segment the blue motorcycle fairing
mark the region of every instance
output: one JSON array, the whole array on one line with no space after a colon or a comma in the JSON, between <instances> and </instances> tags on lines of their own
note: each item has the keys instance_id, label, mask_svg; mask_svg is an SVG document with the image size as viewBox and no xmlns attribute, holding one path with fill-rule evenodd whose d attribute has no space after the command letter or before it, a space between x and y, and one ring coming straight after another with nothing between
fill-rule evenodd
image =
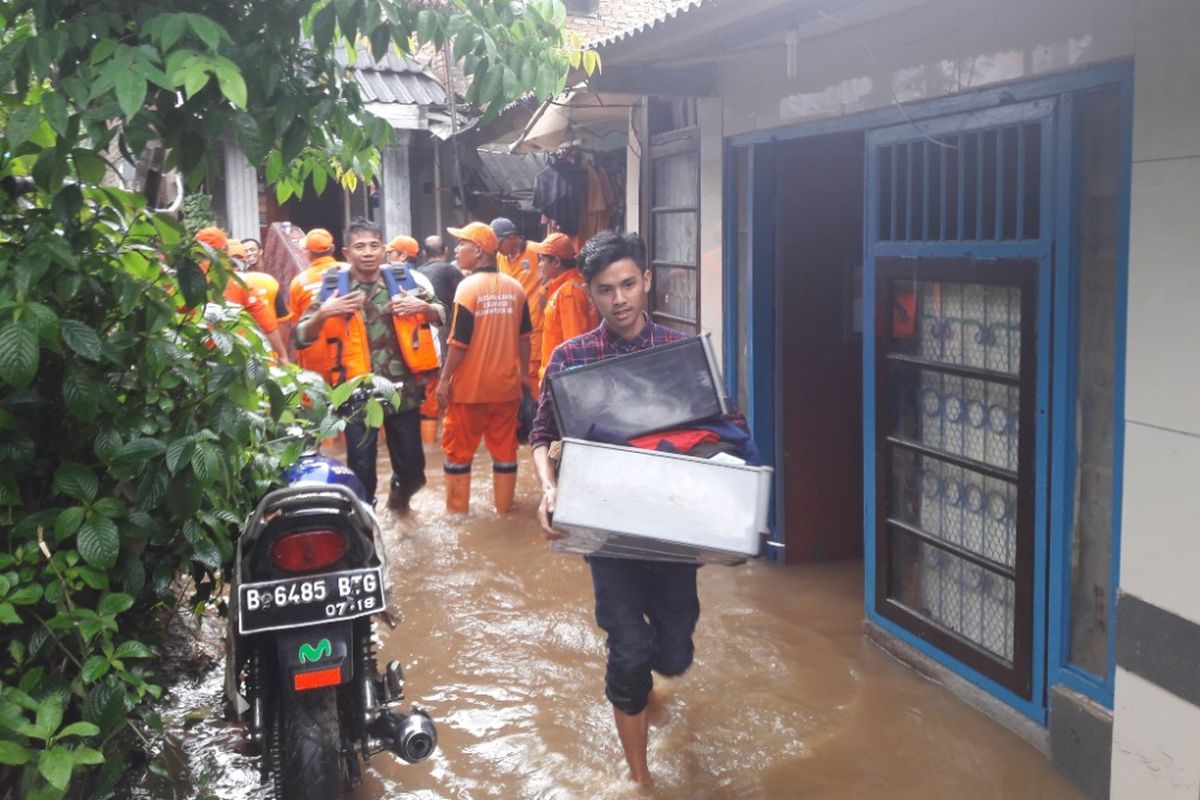
<instances>
[{"instance_id":1,"label":"blue motorcycle fairing","mask_svg":"<svg viewBox=\"0 0 1200 800\"><path fill-rule=\"evenodd\" d=\"M315 454L306 454L284 472L284 478L288 485L311 483L326 485L333 484L345 486L353 491L357 497L365 502L367 501L365 490L358 478L348 467L335 459Z\"/></svg>"}]
</instances>

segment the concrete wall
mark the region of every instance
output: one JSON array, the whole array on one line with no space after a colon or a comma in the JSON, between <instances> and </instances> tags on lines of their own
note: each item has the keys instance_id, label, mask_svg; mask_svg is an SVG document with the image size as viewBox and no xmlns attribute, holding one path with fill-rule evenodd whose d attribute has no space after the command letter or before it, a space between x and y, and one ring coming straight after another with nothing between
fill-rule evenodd
<instances>
[{"instance_id":1,"label":"concrete wall","mask_svg":"<svg viewBox=\"0 0 1200 800\"><path fill-rule=\"evenodd\" d=\"M1200 473L1200 313L1200 105L1200 51L1194 43L1200 28L1200 3L1195 0L1007 0L932 0L887 19L801 43L798 75L787 78L784 46L755 48L720 64L720 99L701 101L702 325L721 341L722 141L727 136L880 108L1132 57L1136 66L1128 307L1125 451L1120 592L1162 613L1171 635L1130 640L1124 650L1167 660L1200 645L1200 495L1194 485ZM1200 798L1200 707L1194 703L1200 676L1193 660L1148 678L1138 659L1119 660L1113 725L1111 797L1135 799Z\"/></svg>"},{"instance_id":2,"label":"concrete wall","mask_svg":"<svg viewBox=\"0 0 1200 800\"><path fill-rule=\"evenodd\" d=\"M1200 339L1200 272L1197 255L1200 250L1200 54L1194 39L1200 28L1200 4L1192 0L1149 0L1136 4L1135 87L1127 344L1126 429L1121 566L1122 613L1118 626L1118 656L1112 766L1112 797L1195 800L1200 794L1200 707L1194 704L1200 669L1195 660L1181 658L1183 651L1200 643L1200 496L1195 487L1200 468L1200 361L1193 352ZM1135 650L1120 647L1122 639L1157 631L1127 629L1123 609L1132 597L1156 608L1174 631L1171 649L1153 655L1159 667L1167 668L1149 678Z\"/></svg>"}]
</instances>

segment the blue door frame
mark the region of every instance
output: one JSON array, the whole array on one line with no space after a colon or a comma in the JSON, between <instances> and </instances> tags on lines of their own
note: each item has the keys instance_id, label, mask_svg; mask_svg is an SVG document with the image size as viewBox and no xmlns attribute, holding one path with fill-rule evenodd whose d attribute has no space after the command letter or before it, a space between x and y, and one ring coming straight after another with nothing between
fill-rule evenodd
<instances>
[{"instance_id":1,"label":"blue door frame","mask_svg":"<svg viewBox=\"0 0 1200 800\"><path fill-rule=\"evenodd\" d=\"M1110 86L1119 87L1122 95L1120 217L1117 269L1115 425L1111 581L1109 597L1109 665L1106 676L1093 675L1069 663L1070 597L1070 498L1075 486L1068 478L1073 457L1066 431L1073 430L1072 386L1056 383L1051 399L1049 373L1073 376L1075 363L1074 312L1078 299L1073 225L1076 213L1074 191L1056 191L1050 212L1057 245L1042 256L1038 290L1042 301L1038 321L1039 331L1053 331L1053 350L1039 354L1039 419L1049 419L1038 446L1040 553L1037 584L1044 588L1036 614L1040 632L1035 635L1038 684L1030 699L1023 699L930 648L903 629L877 617L873 604L874 568L873 486L864 487L866 602L867 616L896 636L932 656L1038 722L1046 723L1046 687L1063 683L1111 709L1114 677L1115 608L1119 571L1129 207L1132 113L1132 63L1120 62L1014 84L977 90L905 105L729 137L725 149L725 187L735 186L733 153L740 147L750 152L749 215L749 319L739 318L737 296L736 206L743 199L725 191L724 288L725 292L724 347L728 393L735 397L739 383L738 342L748 336L746 375L750 399L749 417L766 462L775 466L781 404L778 365L779 331L776 322L780 302L775 254L774 143L840 132L865 131L1042 98L1058 98L1060 107L1055 146L1055 186L1074 186L1075 133L1072 126L1070 94ZM873 337L864 334L864 386L872 397L875 359ZM875 441L874 413L864 412L864 452ZM875 297L874 269L864 269L864 298ZM784 522L772 511L774 541L782 543ZM783 496L785 476L776 468L776 497ZM986 248L975 248L970 256L987 258ZM865 482L873 482L874 470L864 469ZM872 322L864 318L864 331L872 331ZM937 255L953 255L952 247ZM865 315L873 304L864 301Z\"/></svg>"}]
</instances>

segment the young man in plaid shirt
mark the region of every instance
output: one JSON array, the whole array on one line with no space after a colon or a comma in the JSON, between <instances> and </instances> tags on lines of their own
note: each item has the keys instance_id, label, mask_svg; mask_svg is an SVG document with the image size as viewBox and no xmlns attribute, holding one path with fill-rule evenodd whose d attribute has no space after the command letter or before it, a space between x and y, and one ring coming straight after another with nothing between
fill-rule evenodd
<instances>
[{"instance_id":1,"label":"young man in plaid shirt","mask_svg":"<svg viewBox=\"0 0 1200 800\"><path fill-rule=\"evenodd\" d=\"M612 704L615 723L633 782L650 784L647 761L648 723L646 708L653 683L651 671L668 676L679 676L692 664L692 637L699 614L696 565L588 556L593 578L597 624L607 632L606 696ZM645 244L634 234L603 232L588 240L581 254L583 275L602 320L598 327L561 344L554 351L543 375L546 379L560 371L687 338L683 334L652 322L646 313L653 275L647 268ZM538 515L546 539L553 540L565 536L553 528L550 518L555 508L556 476L548 454L549 445L559 438L548 380L543 380L539 407L530 436L535 467L544 492Z\"/></svg>"}]
</instances>

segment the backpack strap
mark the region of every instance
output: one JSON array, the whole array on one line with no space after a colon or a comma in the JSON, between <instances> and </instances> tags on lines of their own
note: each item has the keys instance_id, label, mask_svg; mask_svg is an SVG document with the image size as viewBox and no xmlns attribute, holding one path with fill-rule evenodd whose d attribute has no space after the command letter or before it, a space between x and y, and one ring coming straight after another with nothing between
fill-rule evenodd
<instances>
[{"instance_id":1,"label":"backpack strap","mask_svg":"<svg viewBox=\"0 0 1200 800\"><path fill-rule=\"evenodd\" d=\"M418 285L410 270L403 265L397 264L386 267L383 271L384 278L390 295L394 297L402 293L412 292L417 289Z\"/></svg>"},{"instance_id":2,"label":"backpack strap","mask_svg":"<svg viewBox=\"0 0 1200 800\"><path fill-rule=\"evenodd\" d=\"M324 302L336 292L340 296L346 296L350 290L350 279L349 270L336 266L331 266L322 275L321 287L319 297L319 301Z\"/></svg>"}]
</instances>

